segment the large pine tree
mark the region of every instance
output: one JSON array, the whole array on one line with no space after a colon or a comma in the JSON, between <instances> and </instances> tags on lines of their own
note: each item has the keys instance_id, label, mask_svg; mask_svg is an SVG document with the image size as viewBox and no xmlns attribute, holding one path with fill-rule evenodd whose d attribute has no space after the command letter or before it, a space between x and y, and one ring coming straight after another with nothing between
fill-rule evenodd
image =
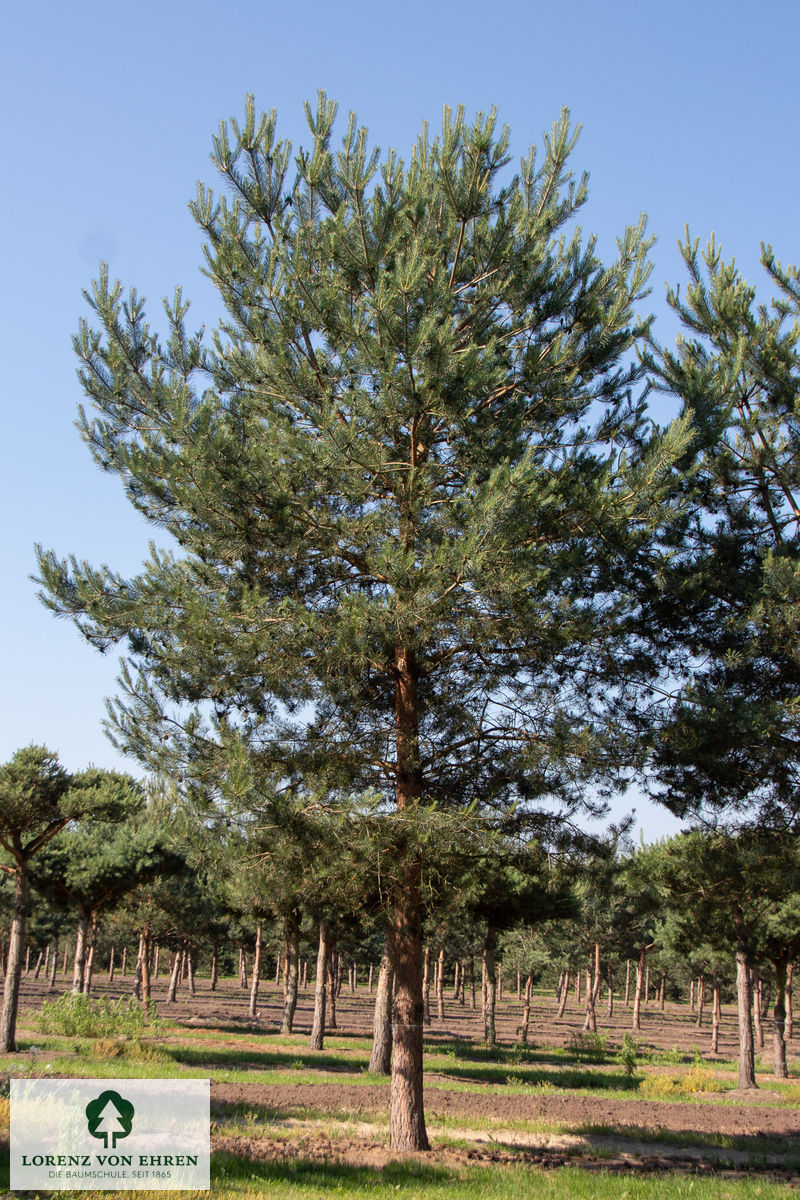
<instances>
[{"instance_id":1,"label":"large pine tree","mask_svg":"<svg viewBox=\"0 0 800 1200\"><path fill-rule=\"evenodd\" d=\"M207 269L228 311L210 345L187 331L181 293L166 307L169 335L162 340L146 322L143 300L102 276L88 297L98 325L83 324L77 343L84 386L96 409L79 423L98 464L120 475L134 505L178 544L153 555L136 579L43 553L39 564L48 604L73 617L93 645L127 644L122 698L111 707L116 739L153 767L180 758L185 780L244 798L250 788L371 789L395 815L391 883L396 972L390 1140L395 1148L427 1147L422 1103L421 858L426 811L473 804L530 811L543 797L563 818L583 802L587 781L609 767L613 757L603 736L604 696L616 696L629 667L642 665L634 643L636 572L643 570L674 435L654 438L635 388L634 311L649 274L643 224L626 231L608 268L574 223L587 191L567 167L574 140L566 115L512 175L506 135L491 116L468 121L446 110L440 136L423 131L408 161L368 149L367 134L352 117L339 151L331 147L335 106L322 97L307 113L312 143L296 154L276 136L275 114L221 127L212 156L228 187L221 197L201 187L192 212L205 233Z\"/></svg>"}]
</instances>

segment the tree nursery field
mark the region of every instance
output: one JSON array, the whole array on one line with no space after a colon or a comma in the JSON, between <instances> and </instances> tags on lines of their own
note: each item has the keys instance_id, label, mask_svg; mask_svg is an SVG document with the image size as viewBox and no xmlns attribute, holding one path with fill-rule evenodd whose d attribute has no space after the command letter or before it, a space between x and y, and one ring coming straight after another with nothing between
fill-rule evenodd
<instances>
[{"instance_id":1,"label":"tree nursery field","mask_svg":"<svg viewBox=\"0 0 800 1200\"><path fill-rule=\"evenodd\" d=\"M212 993L208 979L198 979L194 996L184 986L170 1005L165 978L152 981L156 1020L142 1025L138 1006L129 1006L130 978L96 979L94 1007L120 1002L115 1020L102 1029L88 1022L84 997L69 1018L41 1020L42 1001L53 1014L53 996L44 980L23 979L19 1052L0 1061L4 1081L13 1076L210 1077L212 1114L212 1194L226 1198L262 1194L301 1198L337 1195L481 1196L611 1196L786 1197L800 1185L800 1065L796 1040L788 1046L789 1079L773 1077L768 1051L756 1060L758 1090L737 1090L737 1024L735 1006L723 1005L717 1054L711 1054L709 1013L699 1029L689 1004L649 1002L635 1040L630 1036L631 1010L618 1001L610 1018L603 1003L596 1035L583 1032L583 1009L572 996L560 1021L552 990L533 993L527 1046L517 1040L523 1006L514 988L497 1003L497 1047L485 1049L480 1008L446 999L444 1020L435 1015L425 1033L425 1100L432 1150L428 1153L399 1152L388 1149L389 1081L369 1071L374 998L365 981L342 989L336 1003L336 1029L328 1030L323 1051L309 1051L314 991L301 988L292 1035L281 1035L282 991L271 982L262 986L256 1020L249 1016L249 995L237 979L221 978Z\"/></svg>"}]
</instances>

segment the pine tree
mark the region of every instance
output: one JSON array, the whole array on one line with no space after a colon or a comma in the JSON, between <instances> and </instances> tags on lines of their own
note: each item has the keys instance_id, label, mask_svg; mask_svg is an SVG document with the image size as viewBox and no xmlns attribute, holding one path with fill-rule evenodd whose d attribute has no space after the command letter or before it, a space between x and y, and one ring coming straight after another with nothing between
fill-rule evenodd
<instances>
[{"instance_id":1,"label":"pine tree","mask_svg":"<svg viewBox=\"0 0 800 1200\"><path fill-rule=\"evenodd\" d=\"M649 360L657 385L679 397L696 430L688 482L692 497L683 545L659 580L662 590L654 610L663 645L669 647L680 686L657 720L653 766L666 803L681 815L714 814L771 826L791 824L800 817L800 774L798 770L798 694L800 690L800 408L800 276L796 268L783 269L767 247L761 257L777 296L768 304L758 302L755 289L743 280L734 262L726 263L713 239L703 254L688 235L682 249L690 281L685 293L670 291L669 301L685 327L673 352L656 347Z\"/></svg>"},{"instance_id":2,"label":"pine tree","mask_svg":"<svg viewBox=\"0 0 800 1200\"><path fill-rule=\"evenodd\" d=\"M370 790L395 812L391 878L395 979L391 1141L395 1149L427 1147L422 1102L421 820L428 808L475 805L568 815L583 805L588 781L616 765L605 731L604 696L615 695L630 668L629 635L636 618L635 573L645 573L651 532L660 517L665 475L686 430L654 436L641 400L632 396L640 369L629 361L636 306L649 271L643 224L625 231L616 261L606 268L573 222L586 197L586 179L573 179L567 163L576 138L565 113L546 139L542 162L532 150L511 175L507 134L493 116L446 112L440 137L424 129L406 164L393 151L381 157L352 116L339 151L331 143L336 107L321 94L316 110L306 107L312 146L297 153L277 138L275 113L221 126L212 156L233 198L201 188L191 210L206 236L206 267L228 311L211 345L187 331L183 295L166 304L169 335L162 341L146 321L144 302L102 273L88 298L99 327L83 324L76 342L85 390L97 412L81 414L80 428L99 466L121 476L133 505L177 542L177 550L155 550L136 579L40 553L47 604L74 619L94 647L128 644L122 698L111 706L116 742L152 767L180 765L187 786L245 801L249 790L306 789L315 796Z\"/></svg>"}]
</instances>

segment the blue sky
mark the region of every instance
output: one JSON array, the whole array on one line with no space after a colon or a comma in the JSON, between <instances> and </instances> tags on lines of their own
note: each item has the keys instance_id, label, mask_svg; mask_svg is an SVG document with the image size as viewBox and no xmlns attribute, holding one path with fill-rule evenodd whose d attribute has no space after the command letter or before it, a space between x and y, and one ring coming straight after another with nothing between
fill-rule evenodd
<instances>
[{"instance_id":1,"label":"blue sky","mask_svg":"<svg viewBox=\"0 0 800 1200\"><path fill-rule=\"evenodd\" d=\"M425 119L437 127L443 104L464 104L470 114L497 105L517 158L550 127L564 105L583 128L572 164L590 173L590 195L581 223L598 236L601 253L612 254L615 237L644 210L655 237L652 307L663 340L675 334L663 301L665 284L681 279L677 241L687 223L702 242L714 230L725 252L755 282L760 240L770 241L784 262L799 262L796 49L800 11L794 0L768 0L757 7L737 0L673 0L668 4L575 0L568 5L512 0L500 5L410 0L397 4L310 0L301 6L243 0L228 9L204 0L142 0L137 4L44 0L6 10L1 58L4 238L0 322L5 349L2 376L3 580L0 621L0 762L31 740L49 745L69 768L122 765L100 730L104 696L113 692L117 664L87 648L70 625L54 619L35 599L33 543L134 572L152 535L126 504L117 481L99 474L72 425L81 397L70 340L85 309L81 295L105 257L113 273L148 297L152 313L179 282L193 302L195 321L213 323L217 309L209 283L199 273L201 239L185 207L199 180L214 181L208 155L219 120L241 114L245 93L254 92L259 108L277 108L282 134L303 137L302 102L323 87L346 110L355 109L377 143L407 153ZM645 838L674 828L661 812L637 802Z\"/></svg>"}]
</instances>

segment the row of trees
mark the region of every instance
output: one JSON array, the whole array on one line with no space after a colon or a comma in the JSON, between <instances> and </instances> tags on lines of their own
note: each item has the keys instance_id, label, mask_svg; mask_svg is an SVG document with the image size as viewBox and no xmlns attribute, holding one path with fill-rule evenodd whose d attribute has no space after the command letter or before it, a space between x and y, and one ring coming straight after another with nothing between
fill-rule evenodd
<instances>
[{"instance_id":1,"label":"row of trees","mask_svg":"<svg viewBox=\"0 0 800 1200\"><path fill-rule=\"evenodd\" d=\"M687 238L688 290L669 297L685 329L674 353L661 348L641 308L650 268L643 221L625 231L608 266L575 224L587 187L568 167L575 139L566 114L511 174L507 134L488 116L446 111L438 138L424 130L408 161L369 149L367 134L352 117L339 150L331 144L336 107L324 95L307 111L311 147L296 152L277 136L275 113L221 126L212 157L229 190L218 197L202 186L191 209L205 236L206 264L226 312L212 341L188 331L182 294L166 305L166 337L147 324L143 300L102 274L87 297L96 325L83 322L75 344L92 413L81 411L80 427L97 465L120 476L130 500L166 539L134 579L41 550L38 565L46 604L73 619L92 646L125 650L119 696L109 708L112 737L149 769L177 780L194 809L285 834L301 873L316 859L318 817L328 816L325 893L363 907L342 889L364 844L380 847L379 892L389 912L394 959L391 1143L397 1149L427 1148L422 1098L423 922L432 864L474 854L473 824L532 854L565 846L581 813L602 810L604 796L637 775L680 815L734 812L753 829L793 828L797 818L798 380L798 274L763 256L778 298L763 305L712 243L704 257ZM681 408L673 424L659 429L646 408L647 386L668 391ZM512 905L511 893L486 884L484 921Z\"/></svg>"},{"instance_id":2,"label":"row of trees","mask_svg":"<svg viewBox=\"0 0 800 1200\"><path fill-rule=\"evenodd\" d=\"M146 1006L151 1000L150 970L161 949L171 952L169 999L174 1000L180 970L187 970L191 989L198 951L205 952L214 989L221 955L230 970L237 949L243 986L247 986L247 954L252 953L251 1014L255 1016L261 974L268 950L281 961L284 986L283 1030L291 1033L300 979L301 942L317 950L314 1048L322 1049L328 1003L336 1003L336 960L377 965L383 948L376 1011L376 1068L388 1069L391 1018L386 1003L395 962L394 938L380 879L386 840L382 822L356 828L352 812L335 827L331 819L284 813L274 826L226 830L182 820L167 790L107 772L89 772L55 798L51 787L58 765L47 751L30 747L0 769L0 839L7 853L0 866L14 877L6 968L6 1008L12 1033L31 885L40 896L27 940L52 955L51 983L55 981L59 937L68 932L73 951L73 991L89 993L102 923L106 951L119 941L137 944L133 990ZM735 976L740 1024L740 1086L755 1087L753 1012L760 1027L763 980L774 990L775 1074L786 1076L785 1022L788 972L800 949L800 846L797 838L757 832L690 832L656 845L622 853L610 845L546 855L534 842L521 843L464 826L423 872L423 1025L431 1021L431 967L435 970L436 1007L443 1016L445 968L455 963L455 992L464 1001L468 965L474 1004L476 957L481 966L486 1045L494 1045L498 956L526 987L527 1004L519 1036L526 1041L532 985L542 976L558 983L562 1016L571 978L579 991L585 970L585 1028L595 1031L600 986L619 990L624 969L626 1002L633 989L632 1028L638 1031L651 965L664 1001L668 974L674 987L698 977L712 989L714 1010L712 1049L717 1050L721 991ZM70 792L81 788L81 811ZM27 847L25 855L13 855L14 844ZM91 805L84 794L91 779Z\"/></svg>"}]
</instances>

